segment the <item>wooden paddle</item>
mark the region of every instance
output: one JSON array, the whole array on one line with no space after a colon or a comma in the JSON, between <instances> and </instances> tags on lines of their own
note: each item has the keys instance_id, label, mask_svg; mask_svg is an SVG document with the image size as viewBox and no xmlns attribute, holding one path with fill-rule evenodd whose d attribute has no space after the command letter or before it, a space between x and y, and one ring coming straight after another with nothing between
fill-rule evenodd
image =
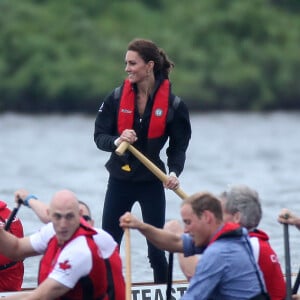
<instances>
[{"instance_id":1,"label":"wooden paddle","mask_svg":"<svg viewBox=\"0 0 300 300\"><path fill-rule=\"evenodd\" d=\"M130 232L129 228L126 228L125 231L125 248L126 266L126 300L131 300L131 255Z\"/></svg>"},{"instance_id":2,"label":"wooden paddle","mask_svg":"<svg viewBox=\"0 0 300 300\"><path fill-rule=\"evenodd\" d=\"M119 155L119 156L123 155L126 150L130 151L135 157L151 171L154 175L160 179L163 183L167 181L168 177L167 175L152 162L133 146L127 142L123 141L115 151L115 153ZM184 199L188 197L188 196L184 191L179 188L175 189L177 190L172 190L182 199Z\"/></svg>"},{"instance_id":3,"label":"wooden paddle","mask_svg":"<svg viewBox=\"0 0 300 300\"><path fill-rule=\"evenodd\" d=\"M152 162L133 146L127 142L123 141L115 151L117 155L121 156L122 155L123 155L126 150L130 151L135 157L151 171L154 175L160 179L163 183L167 181L168 177L167 175ZM167 280L166 299L169 300L171 299L172 282L173 262L173 253L169 251L169 259L168 276ZM182 199L184 199L188 197L188 196L184 191L179 188L175 189L177 190L172 190Z\"/></svg>"}]
</instances>

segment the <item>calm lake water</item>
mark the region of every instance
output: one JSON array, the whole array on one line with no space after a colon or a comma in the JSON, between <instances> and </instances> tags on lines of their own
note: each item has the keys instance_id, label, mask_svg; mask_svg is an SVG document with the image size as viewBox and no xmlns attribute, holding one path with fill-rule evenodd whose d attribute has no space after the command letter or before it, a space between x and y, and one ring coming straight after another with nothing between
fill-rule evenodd
<instances>
[{"instance_id":1,"label":"calm lake water","mask_svg":"<svg viewBox=\"0 0 300 300\"><path fill-rule=\"evenodd\" d=\"M261 197L264 215L260 227L269 233L272 245L278 254L284 272L285 266L283 227L275 221L281 208L288 207L300 215L300 181L299 177L300 163L300 113L287 113L280 112L267 114L249 113L226 113L192 114L191 119L193 134L187 154L186 168L180 178L182 188L188 195L204 189L218 194L230 184L243 183L257 189ZM77 115L32 116L28 115L4 114L0 117L0 199L6 200L11 208L14 207L13 194L15 190L22 187L39 196L43 201L48 202L55 191L66 188L73 190L79 197L90 205L97 226L101 225L101 215L108 174L104 166L109 154L98 150L93 141L94 116ZM144 238L137 231L131 231L132 282L152 281L152 273L146 258L146 244ZM300 264L300 231L290 226L289 231L292 268L292 272L298 272ZM17 215L22 219L26 235L33 232L42 225L29 208L22 207ZM25 260L25 274L24 287L35 286L39 257ZM167 190L167 219L180 218L179 212L180 198L173 192ZM182 279L183 276L175 260L174 279ZM135 205L133 212L140 216L139 206ZM125 264L124 246L122 243L121 252Z\"/></svg>"}]
</instances>

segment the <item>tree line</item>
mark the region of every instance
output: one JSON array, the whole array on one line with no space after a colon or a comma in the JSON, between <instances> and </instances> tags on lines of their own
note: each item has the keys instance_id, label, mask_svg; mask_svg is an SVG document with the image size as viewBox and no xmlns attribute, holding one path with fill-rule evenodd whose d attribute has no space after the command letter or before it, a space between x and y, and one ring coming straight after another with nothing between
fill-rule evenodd
<instances>
[{"instance_id":1,"label":"tree line","mask_svg":"<svg viewBox=\"0 0 300 300\"><path fill-rule=\"evenodd\" d=\"M127 44L135 37L151 39L166 51L171 60L175 61L175 67L170 76L174 92L185 100L190 109L206 111L213 110L249 110L264 111L282 109L287 110L300 109L300 17L300 2L296 0L228 0L188 0L184 2L168 0L113 0L88 0L84 1L74 0L0 0L0 112L11 111L38 113L50 112L71 112L94 113L105 96L116 86L120 85L126 76L124 69L124 60Z\"/></svg>"}]
</instances>

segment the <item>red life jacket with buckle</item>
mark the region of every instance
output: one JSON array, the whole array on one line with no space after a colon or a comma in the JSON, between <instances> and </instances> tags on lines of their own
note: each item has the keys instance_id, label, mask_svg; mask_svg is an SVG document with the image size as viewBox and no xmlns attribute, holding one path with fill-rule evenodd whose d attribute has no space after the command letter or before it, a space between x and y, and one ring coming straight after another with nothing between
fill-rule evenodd
<instances>
[{"instance_id":1,"label":"red life jacket with buckle","mask_svg":"<svg viewBox=\"0 0 300 300\"><path fill-rule=\"evenodd\" d=\"M213 236L209 243L209 245L211 244L218 239L222 238L238 236L242 236L242 229L240 225L235 223L227 222L229 223L225 223L221 229Z\"/></svg>"},{"instance_id":2,"label":"red life jacket with buckle","mask_svg":"<svg viewBox=\"0 0 300 300\"><path fill-rule=\"evenodd\" d=\"M97 246L92 237L96 232L95 230L88 226L81 224L70 240L63 245L62 247L58 245L58 241L55 234L50 240L46 251L40 263L39 277L38 280L39 284L45 280L51 272L57 262L59 255L65 246L75 239L80 236L85 236L88 247L90 249L92 257L92 263L93 267L88 275L79 280L73 289L69 290L66 294L58 299L70 299L74 300L93 299L99 299L104 300L115 299L110 297L108 289L108 281L105 261L102 257L101 251ZM71 268L71 265L68 266L69 262L59 262L62 269L63 270ZM62 265L66 263L66 267Z\"/></svg>"},{"instance_id":3,"label":"red life jacket with buckle","mask_svg":"<svg viewBox=\"0 0 300 300\"><path fill-rule=\"evenodd\" d=\"M154 101L151 113L151 117L148 132L148 137L149 139L161 137L165 133L166 121L168 112L170 89L170 84L169 80L165 79L160 86L155 94ZM118 129L119 135L126 129L132 129L133 125L135 108L135 99L136 95L132 86L129 80L125 80L124 83L120 103L118 117Z\"/></svg>"}]
</instances>

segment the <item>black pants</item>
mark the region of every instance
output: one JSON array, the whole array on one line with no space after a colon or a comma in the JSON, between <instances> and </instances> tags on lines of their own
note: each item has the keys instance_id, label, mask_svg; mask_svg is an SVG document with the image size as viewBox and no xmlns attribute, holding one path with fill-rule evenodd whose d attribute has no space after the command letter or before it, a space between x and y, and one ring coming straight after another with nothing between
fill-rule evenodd
<instances>
[{"instance_id":1,"label":"black pants","mask_svg":"<svg viewBox=\"0 0 300 300\"><path fill-rule=\"evenodd\" d=\"M166 204L164 187L159 180L155 181L138 183L130 181L123 181L109 177L103 212L102 221L102 228L111 234L118 244L120 244L123 236L123 230L119 225L119 218L126 212L131 210L135 202L139 202L143 218L143 221L156 227L163 228L165 221L165 212ZM168 266L164 251L158 249L147 241L148 249L148 257L154 273L154 283L165 283L167 280L167 270Z\"/></svg>"}]
</instances>

